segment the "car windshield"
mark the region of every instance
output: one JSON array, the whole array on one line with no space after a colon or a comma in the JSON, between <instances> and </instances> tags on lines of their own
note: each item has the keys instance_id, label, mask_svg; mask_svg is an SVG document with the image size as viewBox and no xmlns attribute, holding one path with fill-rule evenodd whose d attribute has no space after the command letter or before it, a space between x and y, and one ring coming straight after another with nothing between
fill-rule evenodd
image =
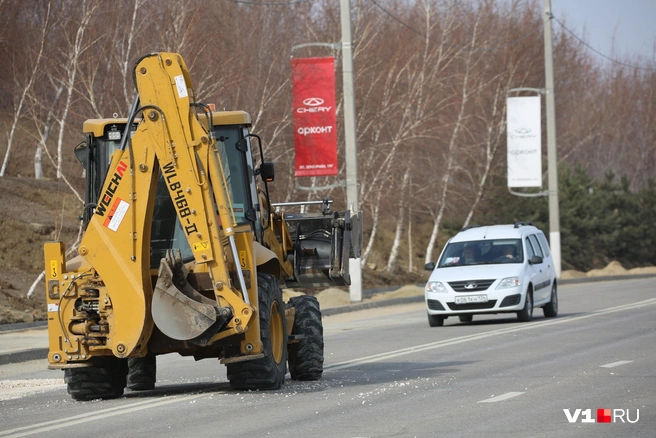
<instances>
[{"instance_id":1,"label":"car windshield","mask_svg":"<svg viewBox=\"0 0 656 438\"><path fill-rule=\"evenodd\" d=\"M439 262L438 267L449 267L467 265L479 265L509 263L521 263L525 260L520 239L497 239L495 240L487 240L460 242L453 242L448 244L443 253Z\"/></svg>"}]
</instances>

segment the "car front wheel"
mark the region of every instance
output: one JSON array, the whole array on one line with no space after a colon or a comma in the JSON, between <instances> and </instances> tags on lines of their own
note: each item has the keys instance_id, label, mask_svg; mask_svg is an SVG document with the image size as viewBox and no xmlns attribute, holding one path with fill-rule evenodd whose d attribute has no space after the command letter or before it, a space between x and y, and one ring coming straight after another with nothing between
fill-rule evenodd
<instances>
[{"instance_id":1,"label":"car front wheel","mask_svg":"<svg viewBox=\"0 0 656 438\"><path fill-rule=\"evenodd\" d=\"M433 315L428 314L428 320L430 327L434 327L443 326L444 324L444 320L445 318L441 316Z\"/></svg>"},{"instance_id":2,"label":"car front wheel","mask_svg":"<svg viewBox=\"0 0 656 438\"><path fill-rule=\"evenodd\" d=\"M530 290L526 292L525 305L521 311L517 312L517 317L520 322L528 322L532 320L533 306L532 296L532 292Z\"/></svg>"},{"instance_id":3,"label":"car front wheel","mask_svg":"<svg viewBox=\"0 0 656 438\"><path fill-rule=\"evenodd\" d=\"M548 304L543 307L543 312L545 317L556 317L558 313L558 304L557 287L555 281L552 286L551 296L551 300Z\"/></svg>"}]
</instances>

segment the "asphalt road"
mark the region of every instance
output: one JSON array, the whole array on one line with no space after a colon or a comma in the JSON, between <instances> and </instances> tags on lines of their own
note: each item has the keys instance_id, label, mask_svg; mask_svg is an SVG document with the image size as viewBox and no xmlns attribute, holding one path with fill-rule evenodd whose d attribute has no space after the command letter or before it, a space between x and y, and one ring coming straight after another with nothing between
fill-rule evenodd
<instances>
[{"instance_id":1,"label":"asphalt road","mask_svg":"<svg viewBox=\"0 0 656 438\"><path fill-rule=\"evenodd\" d=\"M461 324L456 317L447 320L444 327L429 328L423 303L386 307L324 317L326 358L324 378L316 382L287 382L282 390L273 392L240 392L229 390L224 367L213 360L199 361L172 355L158 357L158 388L149 392L127 392L122 399L81 403L72 401L61 383L62 371L47 371L45 361L0 365L0 437L26 436L73 437L216 437L220 436L281 437L403 437L422 436L507 437L603 437L656 436L656 278L566 285L559 288L560 314L556 319L545 319L537 308L532 323L518 323L513 315L477 316L472 324ZM610 423L596 422L598 409L611 409Z\"/></svg>"}]
</instances>

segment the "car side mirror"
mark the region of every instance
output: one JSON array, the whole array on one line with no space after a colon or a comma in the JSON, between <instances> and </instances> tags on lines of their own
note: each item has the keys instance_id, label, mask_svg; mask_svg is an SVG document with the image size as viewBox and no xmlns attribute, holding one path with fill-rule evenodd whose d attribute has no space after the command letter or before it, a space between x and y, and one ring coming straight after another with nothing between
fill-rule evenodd
<instances>
[{"instance_id":1,"label":"car side mirror","mask_svg":"<svg viewBox=\"0 0 656 438\"><path fill-rule=\"evenodd\" d=\"M543 263L543 259L541 256L535 255L529 260L529 264L534 265Z\"/></svg>"},{"instance_id":2,"label":"car side mirror","mask_svg":"<svg viewBox=\"0 0 656 438\"><path fill-rule=\"evenodd\" d=\"M435 263L434 262L430 262L425 264L424 269L428 271L432 271L435 267Z\"/></svg>"}]
</instances>

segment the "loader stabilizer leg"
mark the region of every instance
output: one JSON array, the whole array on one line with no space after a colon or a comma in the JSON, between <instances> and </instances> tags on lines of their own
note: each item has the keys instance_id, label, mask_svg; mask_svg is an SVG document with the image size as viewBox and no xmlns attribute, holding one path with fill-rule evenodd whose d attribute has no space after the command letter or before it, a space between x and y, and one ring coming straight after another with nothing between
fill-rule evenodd
<instances>
[{"instance_id":1,"label":"loader stabilizer leg","mask_svg":"<svg viewBox=\"0 0 656 438\"><path fill-rule=\"evenodd\" d=\"M162 333L173 339L189 341L204 346L212 336L226 326L231 316L230 308L219 308L215 301L205 297L192 288L186 281L187 272L183 265L179 251L174 255L173 250L168 250L166 257L161 260L158 277L153 296L152 307L153 320Z\"/></svg>"}]
</instances>

